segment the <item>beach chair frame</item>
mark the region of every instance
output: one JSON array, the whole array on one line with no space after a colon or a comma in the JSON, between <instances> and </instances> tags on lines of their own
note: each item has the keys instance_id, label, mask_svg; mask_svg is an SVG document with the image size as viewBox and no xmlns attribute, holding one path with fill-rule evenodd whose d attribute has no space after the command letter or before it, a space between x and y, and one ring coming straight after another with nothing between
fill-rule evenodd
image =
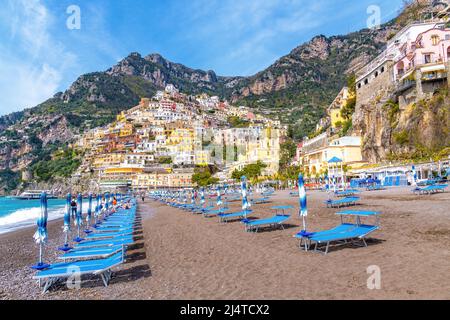
<instances>
[{"instance_id":1,"label":"beach chair frame","mask_svg":"<svg viewBox=\"0 0 450 320\"><path fill-rule=\"evenodd\" d=\"M125 250L126 249L122 248L122 259L118 262L101 269L93 271L87 271L79 273L80 277L87 274L94 275L98 275L101 279L104 286L108 287L111 279L113 275L112 269L126 262L125 257ZM32 278L38 280L39 287L42 287L42 280L46 279L45 280L41 294L46 294L50 289L53 285L68 278L74 274L64 274L62 273L60 274L43 277L35 276ZM76 262L74 262L73 265L76 266Z\"/></svg>"}]
</instances>

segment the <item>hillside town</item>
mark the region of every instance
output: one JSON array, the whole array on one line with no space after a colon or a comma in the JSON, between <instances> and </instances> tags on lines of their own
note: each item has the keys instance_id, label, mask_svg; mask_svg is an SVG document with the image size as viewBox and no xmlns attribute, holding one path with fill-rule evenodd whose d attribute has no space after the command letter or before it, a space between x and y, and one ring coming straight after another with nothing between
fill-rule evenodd
<instances>
[{"instance_id":1,"label":"hillside town","mask_svg":"<svg viewBox=\"0 0 450 320\"><path fill-rule=\"evenodd\" d=\"M80 137L73 146L84 153L83 162L74 177L80 179L89 179L97 181L100 189L132 189L141 191L164 187L193 187L192 177L196 167L216 166L219 170L218 178L222 180L230 179L233 170L240 170L247 165L260 161L266 165L263 174L269 177L278 173L280 141L286 130L280 123L251 112L248 108L232 106L226 102L221 102L218 97L210 97L205 94L194 97L180 93L173 85L167 85L164 91L159 91L152 99L143 98L137 106L118 115L116 121L107 126L90 130Z\"/></svg>"}]
</instances>

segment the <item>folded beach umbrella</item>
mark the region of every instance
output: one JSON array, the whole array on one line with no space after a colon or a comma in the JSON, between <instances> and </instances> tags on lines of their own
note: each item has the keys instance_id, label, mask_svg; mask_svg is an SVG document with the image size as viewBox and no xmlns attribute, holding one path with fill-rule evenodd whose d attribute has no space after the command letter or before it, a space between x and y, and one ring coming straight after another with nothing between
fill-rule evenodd
<instances>
[{"instance_id":1,"label":"folded beach umbrella","mask_svg":"<svg viewBox=\"0 0 450 320\"><path fill-rule=\"evenodd\" d=\"M69 193L66 198L66 203L64 219L64 223L63 232L67 234L71 229L71 206L71 194ZM67 238L66 240L66 245L67 243Z\"/></svg>"},{"instance_id":2,"label":"folded beach umbrella","mask_svg":"<svg viewBox=\"0 0 450 320\"><path fill-rule=\"evenodd\" d=\"M95 213L94 212L95 220L95 226L97 226L98 222L98 218L100 214L101 195L97 194L96 200Z\"/></svg>"},{"instance_id":3,"label":"folded beach umbrella","mask_svg":"<svg viewBox=\"0 0 450 320\"><path fill-rule=\"evenodd\" d=\"M306 231L306 220L305 220L308 214L307 205L307 201L306 192L304 184L304 179L302 174L299 174L298 180L299 200L300 207L299 216L301 216L303 221L303 230Z\"/></svg>"},{"instance_id":4,"label":"folded beach umbrella","mask_svg":"<svg viewBox=\"0 0 450 320\"><path fill-rule=\"evenodd\" d=\"M86 234L92 233L92 231L88 228L90 228L90 224L92 215L92 207L93 197L92 193L89 193L88 204L87 216L86 217L87 228L85 231Z\"/></svg>"},{"instance_id":5,"label":"folded beach umbrella","mask_svg":"<svg viewBox=\"0 0 450 320\"><path fill-rule=\"evenodd\" d=\"M307 203L307 199L303 176L300 172L298 179L299 201L299 214L302 218L303 225L303 229L300 234L304 237L308 237L311 236L311 233L307 232L306 217L308 216ZM305 241L305 248L306 252L308 249L307 244Z\"/></svg>"},{"instance_id":6,"label":"folded beach umbrella","mask_svg":"<svg viewBox=\"0 0 450 320\"><path fill-rule=\"evenodd\" d=\"M222 204L223 204L221 194L221 188L219 184L217 187L217 203L216 203L219 208Z\"/></svg>"},{"instance_id":7,"label":"folded beach umbrella","mask_svg":"<svg viewBox=\"0 0 450 320\"><path fill-rule=\"evenodd\" d=\"M59 248L60 251L64 251L64 252L68 251L72 249L73 248L69 247L68 240L68 235L71 230L71 211L71 194L69 193L66 198L66 204L64 218L64 222L63 231L65 235L65 242L63 246Z\"/></svg>"},{"instance_id":8,"label":"folded beach umbrella","mask_svg":"<svg viewBox=\"0 0 450 320\"><path fill-rule=\"evenodd\" d=\"M42 270L48 268L50 265L43 263L43 248L48 239L47 225L48 215L48 211L47 196L45 192L41 194L40 201L40 213L39 217L37 221L37 230L34 235L34 239L39 246L39 260L38 264L32 267L33 269L38 270Z\"/></svg>"},{"instance_id":9,"label":"folded beach umbrella","mask_svg":"<svg viewBox=\"0 0 450 320\"><path fill-rule=\"evenodd\" d=\"M417 185L417 173L416 168L413 164L412 168L413 180L413 185Z\"/></svg>"},{"instance_id":10,"label":"folded beach umbrella","mask_svg":"<svg viewBox=\"0 0 450 320\"><path fill-rule=\"evenodd\" d=\"M242 209L245 211L250 209L251 205L249 201L248 200L247 181L247 180L246 176L242 176L241 179L241 184L242 202Z\"/></svg>"},{"instance_id":11,"label":"folded beach umbrella","mask_svg":"<svg viewBox=\"0 0 450 320\"><path fill-rule=\"evenodd\" d=\"M205 202L205 190L203 186L201 189L200 196L201 194L201 198L200 203L203 205Z\"/></svg>"},{"instance_id":12,"label":"folded beach umbrella","mask_svg":"<svg viewBox=\"0 0 450 320\"><path fill-rule=\"evenodd\" d=\"M110 195L111 194L107 193L105 195L105 207L107 213L109 208L109 203Z\"/></svg>"},{"instance_id":13,"label":"folded beach umbrella","mask_svg":"<svg viewBox=\"0 0 450 320\"><path fill-rule=\"evenodd\" d=\"M77 199L77 211L75 220L75 224L77 227L77 237L73 240L76 242L80 242L84 240L80 236L80 229L83 224L82 209L82 197L81 193L79 193Z\"/></svg>"}]
</instances>

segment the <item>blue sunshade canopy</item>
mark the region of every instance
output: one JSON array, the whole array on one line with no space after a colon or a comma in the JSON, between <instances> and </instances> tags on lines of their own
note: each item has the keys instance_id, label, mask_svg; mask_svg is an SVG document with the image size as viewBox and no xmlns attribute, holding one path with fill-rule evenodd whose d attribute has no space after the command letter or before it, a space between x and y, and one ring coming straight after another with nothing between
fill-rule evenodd
<instances>
[{"instance_id":1,"label":"blue sunshade canopy","mask_svg":"<svg viewBox=\"0 0 450 320\"><path fill-rule=\"evenodd\" d=\"M329 163L339 163L343 162L342 159L338 158L339 157L334 157L327 162Z\"/></svg>"}]
</instances>

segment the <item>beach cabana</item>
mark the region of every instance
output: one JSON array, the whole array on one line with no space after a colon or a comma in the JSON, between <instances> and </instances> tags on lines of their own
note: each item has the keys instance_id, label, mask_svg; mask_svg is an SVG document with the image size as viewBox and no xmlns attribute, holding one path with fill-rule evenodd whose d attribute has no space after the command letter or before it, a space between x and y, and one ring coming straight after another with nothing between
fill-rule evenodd
<instances>
[{"instance_id":1,"label":"beach cabana","mask_svg":"<svg viewBox=\"0 0 450 320\"><path fill-rule=\"evenodd\" d=\"M337 157L334 157L327 161L328 169L328 173L332 178L334 190L335 192L337 188L337 183L339 182L338 178L342 179L341 180L341 184L345 190L345 180L343 166L343 160Z\"/></svg>"}]
</instances>

